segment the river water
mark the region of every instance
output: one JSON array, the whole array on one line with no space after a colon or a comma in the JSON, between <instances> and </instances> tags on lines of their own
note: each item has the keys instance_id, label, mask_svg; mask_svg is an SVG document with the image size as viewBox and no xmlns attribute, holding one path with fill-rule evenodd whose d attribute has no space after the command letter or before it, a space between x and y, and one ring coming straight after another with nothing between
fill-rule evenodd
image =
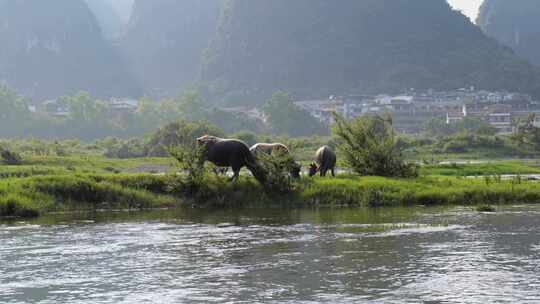
<instances>
[{"instance_id":1,"label":"river water","mask_svg":"<svg viewBox=\"0 0 540 304\"><path fill-rule=\"evenodd\" d=\"M491 214L479 213L466 208L335 209L308 209L304 210L262 209L226 211L178 210L141 213L105 213L49 216L28 222L0 222L0 303L420 303L540 303L540 206L509 206Z\"/></svg>"}]
</instances>

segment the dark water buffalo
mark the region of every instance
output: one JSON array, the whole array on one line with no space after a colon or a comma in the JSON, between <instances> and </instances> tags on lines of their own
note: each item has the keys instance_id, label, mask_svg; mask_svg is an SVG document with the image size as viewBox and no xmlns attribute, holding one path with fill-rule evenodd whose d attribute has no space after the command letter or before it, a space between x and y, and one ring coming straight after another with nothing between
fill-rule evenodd
<instances>
[{"instance_id":1,"label":"dark water buffalo","mask_svg":"<svg viewBox=\"0 0 540 304\"><path fill-rule=\"evenodd\" d=\"M281 143L257 143L250 148L250 150L255 157L259 157L262 154L270 155L279 157L283 157L287 158L285 166L289 168L291 177L296 178L300 178L301 165L294 161L287 146Z\"/></svg>"},{"instance_id":2,"label":"dark water buffalo","mask_svg":"<svg viewBox=\"0 0 540 304\"><path fill-rule=\"evenodd\" d=\"M236 180L239 176L239 172L243 167L247 167L261 183L265 178L264 174L261 169L256 160L245 143L239 140L233 139L224 139L212 136L206 135L196 139L199 146L203 147L203 161L209 161L219 167L231 167L234 173L231 180Z\"/></svg>"},{"instance_id":3,"label":"dark water buffalo","mask_svg":"<svg viewBox=\"0 0 540 304\"><path fill-rule=\"evenodd\" d=\"M322 177L325 177L328 170L332 171L331 172L332 176L335 176L336 156L335 152L328 146L323 146L316 152L315 159L315 163L310 164L309 172L309 176L314 176L318 171Z\"/></svg>"}]
</instances>

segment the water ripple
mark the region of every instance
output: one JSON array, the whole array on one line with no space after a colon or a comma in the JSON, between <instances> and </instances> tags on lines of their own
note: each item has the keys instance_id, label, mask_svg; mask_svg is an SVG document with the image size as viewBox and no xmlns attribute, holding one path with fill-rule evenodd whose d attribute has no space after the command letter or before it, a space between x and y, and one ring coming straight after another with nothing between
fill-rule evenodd
<instances>
[{"instance_id":1,"label":"water ripple","mask_svg":"<svg viewBox=\"0 0 540 304\"><path fill-rule=\"evenodd\" d=\"M512 210L491 215L452 211L446 216L427 214L412 222L396 221L392 223L322 223L312 222L265 225L252 220L253 224L236 225L226 221L217 224L199 223L194 218L187 221L145 221L120 223L85 221L40 226L23 223L0 226L0 303L38 302L43 303L73 302L82 303L353 303L363 302L384 303L416 303L420 302L443 303L540 303L540 279L537 275L540 269L540 214Z\"/></svg>"}]
</instances>

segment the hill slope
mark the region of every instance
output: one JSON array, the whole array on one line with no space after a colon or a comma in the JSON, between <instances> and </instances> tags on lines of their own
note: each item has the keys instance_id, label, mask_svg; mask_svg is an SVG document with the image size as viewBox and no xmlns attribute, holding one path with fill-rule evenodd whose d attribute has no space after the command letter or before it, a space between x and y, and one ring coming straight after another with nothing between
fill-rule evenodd
<instances>
[{"instance_id":1,"label":"hill slope","mask_svg":"<svg viewBox=\"0 0 540 304\"><path fill-rule=\"evenodd\" d=\"M504 0L485 0L481 8L477 23L483 30L488 35L511 47L520 55L534 63L535 65L540 66L540 1L536 0L514 0L510 1Z\"/></svg>"},{"instance_id":2,"label":"hill slope","mask_svg":"<svg viewBox=\"0 0 540 304\"><path fill-rule=\"evenodd\" d=\"M139 95L140 91L134 80L127 71L120 57L104 38L95 18L83 0L58 0L52 1L32 0L0 1L0 74L0 82L5 82L23 94L30 96L37 100L56 97L81 90L85 90L99 97Z\"/></svg>"},{"instance_id":3,"label":"hill slope","mask_svg":"<svg viewBox=\"0 0 540 304\"><path fill-rule=\"evenodd\" d=\"M132 17L128 26L127 33L120 43L124 53L133 67L136 74L144 85L146 92L155 95L173 95L183 87L196 79L199 69L200 58L203 52L215 31L218 21L220 0L151 0L135 0Z\"/></svg>"},{"instance_id":4,"label":"hill slope","mask_svg":"<svg viewBox=\"0 0 540 304\"><path fill-rule=\"evenodd\" d=\"M225 91L262 98L269 96L275 90L286 90L301 98L318 97L331 94L375 92L401 90L408 88L431 88L440 89L473 86L488 89L505 89L529 92L540 95L538 70L516 56L511 51L486 36L463 15L451 9L445 0L342 0L338 2L327 0L228 0L223 11L217 35L208 51L202 70L202 78Z\"/></svg>"}]
</instances>

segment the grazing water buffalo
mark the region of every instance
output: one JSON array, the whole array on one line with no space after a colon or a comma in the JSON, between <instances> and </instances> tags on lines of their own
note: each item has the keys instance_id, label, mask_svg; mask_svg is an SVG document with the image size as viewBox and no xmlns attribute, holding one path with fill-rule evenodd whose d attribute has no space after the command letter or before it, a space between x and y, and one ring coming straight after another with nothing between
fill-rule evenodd
<instances>
[{"instance_id":1,"label":"grazing water buffalo","mask_svg":"<svg viewBox=\"0 0 540 304\"><path fill-rule=\"evenodd\" d=\"M260 153L264 153L270 155L276 155L280 156L289 155L289 151L288 147L283 144L279 143L257 143L250 148L250 151L256 156L260 154Z\"/></svg>"},{"instance_id":2,"label":"grazing water buffalo","mask_svg":"<svg viewBox=\"0 0 540 304\"><path fill-rule=\"evenodd\" d=\"M332 171L331 172L332 176L335 176L336 155L334 151L328 146L323 146L316 152L315 159L316 161L310 165L309 172L309 176L314 176L318 171L322 177L325 177L328 170Z\"/></svg>"},{"instance_id":3,"label":"grazing water buffalo","mask_svg":"<svg viewBox=\"0 0 540 304\"><path fill-rule=\"evenodd\" d=\"M296 178L300 178L301 165L294 161L290 154L290 152L287 146L283 144L279 143L257 143L250 148L250 150L255 157L257 157L262 154L271 155L281 157L288 157L286 165L290 170L289 172L291 177Z\"/></svg>"},{"instance_id":4,"label":"grazing water buffalo","mask_svg":"<svg viewBox=\"0 0 540 304\"><path fill-rule=\"evenodd\" d=\"M265 175L247 146L244 142L234 139L224 139L212 136L206 135L197 139L197 143L203 148L203 161L209 161L219 167L231 167L234 173L230 180L236 180L239 176L239 172L244 166L248 168L259 182L264 183L265 179Z\"/></svg>"}]
</instances>

